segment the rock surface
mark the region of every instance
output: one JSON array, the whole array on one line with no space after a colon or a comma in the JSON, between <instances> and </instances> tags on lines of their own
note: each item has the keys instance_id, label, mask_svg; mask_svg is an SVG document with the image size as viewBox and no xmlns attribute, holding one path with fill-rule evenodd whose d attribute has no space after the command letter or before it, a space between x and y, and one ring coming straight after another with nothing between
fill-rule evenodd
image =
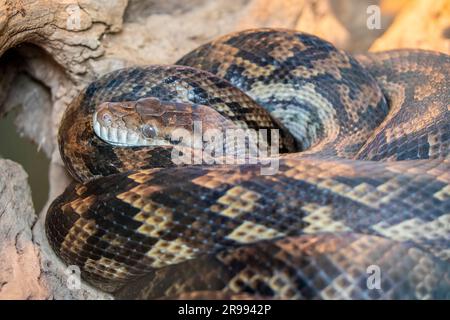
<instances>
[{"instance_id":1,"label":"rock surface","mask_svg":"<svg viewBox=\"0 0 450 320\"><path fill-rule=\"evenodd\" d=\"M48 289L41 281L40 254L39 249L34 243L31 229L36 221L36 215L35 215L31 198L31 192L27 182L27 175L19 165L9 160L0 159L0 222L0 254L2 261L0 264L0 299L34 299L45 298L48 294Z\"/></svg>"}]
</instances>

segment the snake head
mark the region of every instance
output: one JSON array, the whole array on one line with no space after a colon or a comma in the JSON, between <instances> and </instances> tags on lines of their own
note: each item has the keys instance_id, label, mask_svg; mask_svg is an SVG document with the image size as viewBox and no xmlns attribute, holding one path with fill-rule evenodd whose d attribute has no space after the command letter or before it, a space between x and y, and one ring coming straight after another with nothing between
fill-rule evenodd
<instances>
[{"instance_id":1,"label":"snake head","mask_svg":"<svg viewBox=\"0 0 450 320\"><path fill-rule=\"evenodd\" d=\"M170 129L163 120L164 113L172 108L164 106L158 99L152 98L147 98L134 101L112 102L105 102L100 104L97 108L93 116L93 125L94 131L99 138L108 143L113 145L125 147L140 146L153 146L170 145L169 134Z\"/></svg>"},{"instance_id":2,"label":"snake head","mask_svg":"<svg viewBox=\"0 0 450 320\"><path fill-rule=\"evenodd\" d=\"M170 102L162 101L156 98L151 97L142 99L135 101L113 102L104 102L99 105L93 115L93 125L94 131L99 138L108 143L113 145L125 147L142 146L168 146L178 143L171 140L173 132L177 129L183 129L190 134L194 132L194 122L197 121L201 122L204 130L212 128L229 128L235 126L227 119L226 119L211 107L187 103Z\"/></svg>"}]
</instances>

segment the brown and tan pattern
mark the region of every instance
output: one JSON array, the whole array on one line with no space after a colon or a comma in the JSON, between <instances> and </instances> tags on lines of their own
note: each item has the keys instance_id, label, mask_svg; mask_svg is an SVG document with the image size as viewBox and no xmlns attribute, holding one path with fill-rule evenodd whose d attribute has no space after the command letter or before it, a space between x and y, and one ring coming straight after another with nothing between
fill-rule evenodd
<instances>
[{"instance_id":1,"label":"brown and tan pattern","mask_svg":"<svg viewBox=\"0 0 450 320\"><path fill-rule=\"evenodd\" d=\"M61 124L59 135L60 151L69 171L79 182L69 187L50 207L46 222L47 236L56 253L68 264L79 265L84 279L120 298L261 299L450 299L450 81L450 57L435 52L404 50L362 55L354 58L317 37L287 30L258 29L224 36L189 53L172 66L136 67L113 72L90 84L68 108ZM188 120L186 116L204 112L219 115L208 118L213 122L224 117L238 128L280 129L281 153L278 171L271 175L261 175L261 164L175 166L171 160L172 145L126 147L109 144L98 137L93 131L93 114L106 103L113 108L124 104L135 128L151 113L152 124L163 131L162 125L176 123L175 118L155 120L154 106L168 108L164 116ZM380 288L370 288L370 270L381 270ZM132 115L133 108L138 110L138 116Z\"/></svg>"}]
</instances>

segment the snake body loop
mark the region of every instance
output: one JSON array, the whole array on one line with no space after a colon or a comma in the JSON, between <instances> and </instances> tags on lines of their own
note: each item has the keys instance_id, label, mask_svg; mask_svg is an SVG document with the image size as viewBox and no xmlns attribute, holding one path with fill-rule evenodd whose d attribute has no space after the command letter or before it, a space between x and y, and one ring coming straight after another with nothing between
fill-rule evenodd
<instances>
[{"instance_id":1,"label":"snake body loop","mask_svg":"<svg viewBox=\"0 0 450 320\"><path fill-rule=\"evenodd\" d=\"M84 279L119 298L177 298L380 299L450 299L450 105L450 56L419 50L401 50L351 56L314 36L288 30L258 29L223 36L190 52L172 66L133 67L112 72L91 83L69 106L62 120L58 136L61 155L68 170L78 182L71 185L50 206L46 221L47 236L55 252L67 264L80 266ZM168 126L176 122L189 127L196 118L211 126L247 129L278 129L280 133L280 155L277 173L270 175L260 175L261 164L175 166L171 159L172 146L166 139ZM368 281L371 271L383 274L373 289Z\"/></svg>"}]
</instances>

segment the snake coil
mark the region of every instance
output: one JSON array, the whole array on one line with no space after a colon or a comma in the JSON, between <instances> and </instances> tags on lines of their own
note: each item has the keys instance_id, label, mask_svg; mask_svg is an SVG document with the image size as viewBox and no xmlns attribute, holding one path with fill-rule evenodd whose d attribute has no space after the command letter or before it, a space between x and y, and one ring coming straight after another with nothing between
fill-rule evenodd
<instances>
[{"instance_id":1,"label":"snake coil","mask_svg":"<svg viewBox=\"0 0 450 320\"><path fill-rule=\"evenodd\" d=\"M120 298L196 298L361 299L448 299L450 292L449 242L450 238L450 79L450 57L444 54L418 50L400 50L351 56L315 36L287 30L257 29L223 36L192 51L172 66L133 67L112 72L91 83L68 107L61 123L58 139L62 158L69 172L78 182L71 185L51 204L46 221L47 237L57 255L67 264L80 266L84 279ZM213 114L215 119L225 118L239 128L280 130L281 152L277 173L270 175L260 175L261 164L174 166L171 160L171 146L163 144L126 146L124 131L150 119L139 133L129 133L132 141L141 143L163 131L174 112L189 123L196 117ZM101 106L120 114L117 121L99 110ZM102 130L97 120L113 127ZM118 140L116 144L105 141L107 137Z\"/></svg>"}]
</instances>

